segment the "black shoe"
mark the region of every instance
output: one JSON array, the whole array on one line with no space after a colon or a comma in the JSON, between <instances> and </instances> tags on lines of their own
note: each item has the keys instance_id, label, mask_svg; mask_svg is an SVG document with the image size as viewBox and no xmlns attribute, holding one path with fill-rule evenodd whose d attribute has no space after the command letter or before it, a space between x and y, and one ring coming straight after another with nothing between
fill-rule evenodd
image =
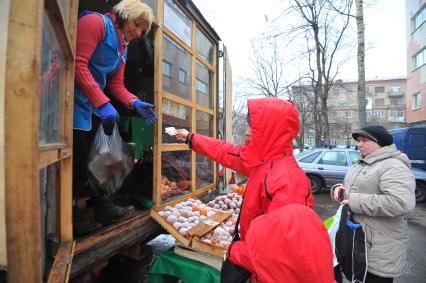
<instances>
[{"instance_id":1,"label":"black shoe","mask_svg":"<svg viewBox=\"0 0 426 283\"><path fill-rule=\"evenodd\" d=\"M91 222L88 220L84 220L80 222L78 222L73 224L74 231L74 235L77 236L82 236L96 231L102 227L102 224L97 222Z\"/></svg>"},{"instance_id":2,"label":"black shoe","mask_svg":"<svg viewBox=\"0 0 426 283\"><path fill-rule=\"evenodd\" d=\"M134 206L130 206L120 207L115 205L102 210L95 210L95 217L96 221L102 223L103 225L107 225L129 215L134 211Z\"/></svg>"}]
</instances>

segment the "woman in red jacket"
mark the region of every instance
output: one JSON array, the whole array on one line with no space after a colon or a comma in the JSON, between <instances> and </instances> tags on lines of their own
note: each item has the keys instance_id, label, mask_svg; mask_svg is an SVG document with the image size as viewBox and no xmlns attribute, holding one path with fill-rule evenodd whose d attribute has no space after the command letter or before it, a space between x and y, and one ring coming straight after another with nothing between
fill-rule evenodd
<instances>
[{"instance_id":1,"label":"woman in red jacket","mask_svg":"<svg viewBox=\"0 0 426 283\"><path fill-rule=\"evenodd\" d=\"M226 167L249 177L246 191L239 218L240 222L240 242L244 242L252 221L257 217L275 210L289 204L298 204L312 208L314 202L311 192L309 180L294 158L292 142L299 131L299 121L297 109L291 101L274 98L248 99L248 113L251 136L244 146L239 146L213 138L189 132L184 129L176 130L176 136L178 140L186 141L193 150L212 159ZM239 249L234 252L232 244L228 252L230 261L249 270L256 277L256 270L240 261L243 256L239 254ZM276 254L277 258L285 255Z\"/></svg>"}]
</instances>

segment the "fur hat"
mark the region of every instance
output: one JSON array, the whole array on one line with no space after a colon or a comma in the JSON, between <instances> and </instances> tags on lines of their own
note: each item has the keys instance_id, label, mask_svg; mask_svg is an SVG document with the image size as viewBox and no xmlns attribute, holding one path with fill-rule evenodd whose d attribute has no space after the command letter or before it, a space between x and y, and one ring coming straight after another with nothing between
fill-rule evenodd
<instances>
[{"instance_id":1,"label":"fur hat","mask_svg":"<svg viewBox=\"0 0 426 283\"><path fill-rule=\"evenodd\" d=\"M391 145L393 142L393 136L383 127L379 125L368 125L352 133L352 137L356 140L359 136L361 136L374 141L380 145L381 147Z\"/></svg>"}]
</instances>

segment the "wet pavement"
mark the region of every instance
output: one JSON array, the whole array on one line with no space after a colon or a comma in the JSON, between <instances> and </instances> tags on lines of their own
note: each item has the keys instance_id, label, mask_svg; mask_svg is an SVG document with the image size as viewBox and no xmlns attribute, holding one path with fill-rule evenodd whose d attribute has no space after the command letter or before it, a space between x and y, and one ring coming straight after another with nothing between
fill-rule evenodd
<instances>
[{"instance_id":1,"label":"wet pavement","mask_svg":"<svg viewBox=\"0 0 426 283\"><path fill-rule=\"evenodd\" d=\"M410 214L408 219L409 227L408 225L409 233L409 242L407 254L407 258L408 264L406 273L402 276L394 280L394 283L422 283L426 282L426 255L425 251L426 247L426 203L417 203L416 207ZM314 209L323 220L335 214L338 207L339 206L331 201L328 190L319 194L314 195L315 201Z\"/></svg>"}]
</instances>

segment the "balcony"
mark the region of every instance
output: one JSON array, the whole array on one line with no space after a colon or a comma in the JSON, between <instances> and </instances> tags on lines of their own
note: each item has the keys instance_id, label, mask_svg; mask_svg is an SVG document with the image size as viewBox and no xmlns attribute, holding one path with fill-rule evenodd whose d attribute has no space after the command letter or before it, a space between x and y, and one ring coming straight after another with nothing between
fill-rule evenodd
<instances>
[{"instance_id":1,"label":"balcony","mask_svg":"<svg viewBox=\"0 0 426 283\"><path fill-rule=\"evenodd\" d=\"M401 97L405 95L405 92L403 91L394 92L392 91L388 91L387 93L389 97L394 98Z\"/></svg>"},{"instance_id":2,"label":"balcony","mask_svg":"<svg viewBox=\"0 0 426 283\"><path fill-rule=\"evenodd\" d=\"M405 123L405 117L388 117L388 122L399 123Z\"/></svg>"}]
</instances>

